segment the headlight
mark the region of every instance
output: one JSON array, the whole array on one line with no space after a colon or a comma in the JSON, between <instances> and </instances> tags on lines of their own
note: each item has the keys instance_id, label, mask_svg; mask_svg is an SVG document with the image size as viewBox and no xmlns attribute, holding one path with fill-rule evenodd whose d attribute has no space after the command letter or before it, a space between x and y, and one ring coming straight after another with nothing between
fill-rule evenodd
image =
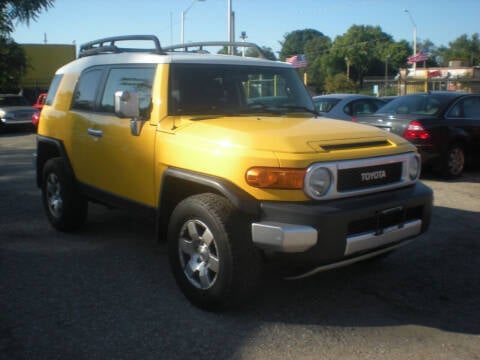
<instances>
[{"instance_id":1,"label":"headlight","mask_svg":"<svg viewBox=\"0 0 480 360\"><path fill-rule=\"evenodd\" d=\"M408 163L408 172L409 178L410 180L414 180L418 178L420 174L421 167L420 156L416 155L411 157Z\"/></svg>"},{"instance_id":2,"label":"headlight","mask_svg":"<svg viewBox=\"0 0 480 360\"><path fill-rule=\"evenodd\" d=\"M332 182L332 175L329 169L324 167L314 168L312 171L307 172L305 187L305 191L311 198L318 199L326 194L329 190L331 186Z\"/></svg>"}]
</instances>

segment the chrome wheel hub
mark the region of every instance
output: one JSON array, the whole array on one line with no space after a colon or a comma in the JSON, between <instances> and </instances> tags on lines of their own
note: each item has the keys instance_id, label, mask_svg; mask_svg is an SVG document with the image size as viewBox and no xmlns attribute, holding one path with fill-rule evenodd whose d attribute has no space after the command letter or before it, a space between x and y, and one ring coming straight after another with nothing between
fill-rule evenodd
<instances>
[{"instance_id":1,"label":"chrome wheel hub","mask_svg":"<svg viewBox=\"0 0 480 360\"><path fill-rule=\"evenodd\" d=\"M61 196L61 186L58 177L52 173L47 176L46 193L46 197L48 208L50 212L53 216L57 218L61 216L63 208L63 200Z\"/></svg>"},{"instance_id":2,"label":"chrome wheel hub","mask_svg":"<svg viewBox=\"0 0 480 360\"><path fill-rule=\"evenodd\" d=\"M211 231L206 224L198 220L189 220L183 225L180 233L179 246L178 248L180 263L186 277L191 284L200 289L209 289L216 281L219 269L219 261L217 245Z\"/></svg>"},{"instance_id":3,"label":"chrome wheel hub","mask_svg":"<svg viewBox=\"0 0 480 360\"><path fill-rule=\"evenodd\" d=\"M449 167L451 174L456 175L460 174L462 171L464 166L465 158L464 160L464 155L462 150L458 148L455 148L450 152L449 157Z\"/></svg>"}]
</instances>

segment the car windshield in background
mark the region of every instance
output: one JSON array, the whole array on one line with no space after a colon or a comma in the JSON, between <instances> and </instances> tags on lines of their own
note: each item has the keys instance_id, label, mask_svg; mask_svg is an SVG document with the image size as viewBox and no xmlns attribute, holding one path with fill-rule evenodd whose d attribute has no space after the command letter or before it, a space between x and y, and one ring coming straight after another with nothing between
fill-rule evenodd
<instances>
[{"instance_id":1,"label":"car windshield in background","mask_svg":"<svg viewBox=\"0 0 480 360\"><path fill-rule=\"evenodd\" d=\"M314 101L316 109L319 112L328 112L342 99L334 98L325 98L323 99Z\"/></svg>"},{"instance_id":2,"label":"car windshield in background","mask_svg":"<svg viewBox=\"0 0 480 360\"><path fill-rule=\"evenodd\" d=\"M408 95L397 98L391 101L381 108L378 112L384 113L399 114L430 115L433 116L439 115L438 114L448 100L447 97L423 94L418 94L416 95Z\"/></svg>"},{"instance_id":3,"label":"car windshield in background","mask_svg":"<svg viewBox=\"0 0 480 360\"><path fill-rule=\"evenodd\" d=\"M311 98L294 69L281 67L261 67L201 64L172 64L169 93L169 115L232 115L250 113L272 114L298 112L315 112Z\"/></svg>"},{"instance_id":4,"label":"car windshield in background","mask_svg":"<svg viewBox=\"0 0 480 360\"><path fill-rule=\"evenodd\" d=\"M26 99L22 96L17 96L13 95L11 96L1 96L0 94L0 107L7 106L28 106L30 105Z\"/></svg>"}]
</instances>

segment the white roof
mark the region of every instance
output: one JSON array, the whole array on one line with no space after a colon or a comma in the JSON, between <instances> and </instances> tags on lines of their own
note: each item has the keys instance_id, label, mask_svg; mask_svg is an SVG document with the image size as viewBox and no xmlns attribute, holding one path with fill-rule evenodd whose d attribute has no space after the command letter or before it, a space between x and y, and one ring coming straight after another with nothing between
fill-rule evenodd
<instances>
[{"instance_id":1,"label":"white roof","mask_svg":"<svg viewBox=\"0 0 480 360\"><path fill-rule=\"evenodd\" d=\"M292 67L291 64L278 61L273 61L264 59L247 57L217 54L178 53L168 53L165 55L147 53L129 52L124 53L106 54L100 54L83 57L75 60L65 65L56 71L57 74L64 73L75 73L80 72L86 68L97 65L116 64L155 64L178 63L207 64L240 65L254 66L285 67Z\"/></svg>"}]
</instances>

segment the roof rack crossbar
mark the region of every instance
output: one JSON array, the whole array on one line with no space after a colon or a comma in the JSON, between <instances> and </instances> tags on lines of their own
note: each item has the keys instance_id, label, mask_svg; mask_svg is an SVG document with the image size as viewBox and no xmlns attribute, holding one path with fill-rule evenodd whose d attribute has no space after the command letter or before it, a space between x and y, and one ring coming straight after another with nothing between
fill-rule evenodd
<instances>
[{"instance_id":1,"label":"roof rack crossbar","mask_svg":"<svg viewBox=\"0 0 480 360\"><path fill-rule=\"evenodd\" d=\"M146 52L158 54L165 54L156 35L127 35L125 36L118 36L99 39L85 43L80 46L79 57L83 57L105 53L136 52ZM154 44L154 48L149 49L117 47L116 43L123 41L152 41Z\"/></svg>"},{"instance_id":2,"label":"roof rack crossbar","mask_svg":"<svg viewBox=\"0 0 480 360\"><path fill-rule=\"evenodd\" d=\"M204 47L213 46L236 47L246 47L255 49L259 54L260 58L267 59L267 58L264 52L257 44L249 42L240 42L218 41L210 41L208 42L191 42L182 44L178 44L165 47L161 48L166 52L174 52L179 50L186 52L205 52ZM191 48L198 48L195 50L191 50Z\"/></svg>"}]
</instances>

